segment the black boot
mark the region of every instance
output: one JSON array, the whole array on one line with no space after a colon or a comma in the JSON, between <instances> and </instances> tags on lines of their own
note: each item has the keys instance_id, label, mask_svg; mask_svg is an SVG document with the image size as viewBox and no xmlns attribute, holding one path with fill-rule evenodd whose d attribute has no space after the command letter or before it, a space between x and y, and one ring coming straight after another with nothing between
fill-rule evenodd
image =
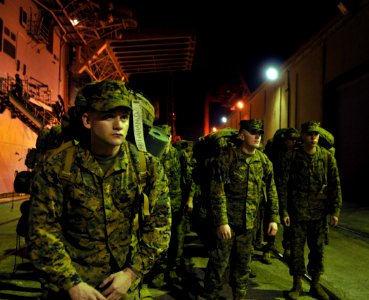
<instances>
[{"instance_id":1,"label":"black boot","mask_svg":"<svg viewBox=\"0 0 369 300\"><path fill-rule=\"evenodd\" d=\"M302 293L303 292L302 287L302 277L300 276L294 276L293 279L293 286L291 290L288 294L289 299L294 300L298 299L299 297Z\"/></svg>"},{"instance_id":2,"label":"black boot","mask_svg":"<svg viewBox=\"0 0 369 300\"><path fill-rule=\"evenodd\" d=\"M248 299L246 297L247 293L247 289L241 289L243 290L237 289L236 289L232 291L233 293L233 300L244 300Z\"/></svg>"},{"instance_id":3,"label":"black boot","mask_svg":"<svg viewBox=\"0 0 369 300\"><path fill-rule=\"evenodd\" d=\"M320 280L320 275L314 275L313 277L312 275L312 280L310 289L309 293L314 297L321 300L329 300L330 298L328 294L325 291L319 282Z\"/></svg>"}]
</instances>

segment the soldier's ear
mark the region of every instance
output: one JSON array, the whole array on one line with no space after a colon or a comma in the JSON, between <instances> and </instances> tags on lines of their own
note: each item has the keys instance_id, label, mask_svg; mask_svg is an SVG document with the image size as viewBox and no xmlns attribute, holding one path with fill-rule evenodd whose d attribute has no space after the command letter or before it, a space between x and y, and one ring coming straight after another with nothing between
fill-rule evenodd
<instances>
[{"instance_id":1,"label":"soldier's ear","mask_svg":"<svg viewBox=\"0 0 369 300\"><path fill-rule=\"evenodd\" d=\"M91 129L91 122L89 113L85 112L85 114L84 112L82 116L82 120L83 126L87 129Z\"/></svg>"}]
</instances>

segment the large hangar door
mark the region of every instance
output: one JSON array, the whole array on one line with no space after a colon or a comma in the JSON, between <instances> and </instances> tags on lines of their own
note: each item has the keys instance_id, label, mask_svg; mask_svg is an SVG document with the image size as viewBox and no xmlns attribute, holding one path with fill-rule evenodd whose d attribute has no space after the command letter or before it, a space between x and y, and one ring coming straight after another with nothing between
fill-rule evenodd
<instances>
[{"instance_id":1,"label":"large hangar door","mask_svg":"<svg viewBox=\"0 0 369 300\"><path fill-rule=\"evenodd\" d=\"M369 182L369 72L352 80L337 85L331 89L324 110L324 125L334 133L336 142L336 156L340 171L343 194L343 201L364 204L368 204L366 193Z\"/></svg>"}]
</instances>

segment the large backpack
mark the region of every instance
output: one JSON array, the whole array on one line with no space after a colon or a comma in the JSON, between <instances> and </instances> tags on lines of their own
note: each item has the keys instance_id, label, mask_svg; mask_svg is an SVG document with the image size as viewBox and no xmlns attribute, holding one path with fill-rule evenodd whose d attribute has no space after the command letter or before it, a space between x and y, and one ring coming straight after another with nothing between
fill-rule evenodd
<instances>
[{"instance_id":1,"label":"large backpack","mask_svg":"<svg viewBox=\"0 0 369 300\"><path fill-rule=\"evenodd\" d=\"M321 127L318 128L319 138L319 145L325 148L330 151L334 156L335 154L335 150L334 146L335 140L333 134L327 130Z\"/></svg>"},{"instance_id":2,"label":"large backpack","mask_svg":"<svg viewBox=\"0 0 369 300\"><path fill-rule=\"evenodd\" d=\"M198 187L199 192L194 202L193 222L195 231L196 231L206 248L210 249L216 246L212 237L213 231L209 229L213 226L213 221L211 213L209 198L210 194L210 185L212 176L212 172L214 164L222 153L229 152L233 156L232 161L238 159L237 153L236 149L241 145L241 141L238 137L239 130L231 128L224 128L202 137L194 144L193 149L194 166L193 171L193 178ZM264 171L268 166L268 161L267 156L262 152L260 157ZM264 199L266 199L266 190L264 186L263 189Z\"/></svg>"},{"instance_id":3,"label":"large backpack","mask_svg":"<svg viewBox=\"0 0 369 300\"><path fill-rule=\"evenodd\" d=\"M198 141L194 143L193 148L193 155L194 163L193 174L193 178L196 184L200 186L206 185L209 178L209 169L213 161L224 151L232 147L239 145L240 141L238 138L238 130L231 128L224 128L217 131L204 136L200 137Z\"/></svg>"},{"instance_id":4,"label":"large backpack","mask_svg":"<svg viewBox=\"0 0 369 300\"><path fill-rule=\"evenodd\" d=\"M238 138L238 130L231 128L225 128L201 137L193 144L193 166L192 175L194 183L197 185L197 191L194 200L194 207L192 215L192 223L195 231L204 245L208 250L215 247L212 228L213 224L211 212L209 208L209 199L211 174L213 164L222 152L237 146L240 142Z\"/></svg>"}]
</instances>

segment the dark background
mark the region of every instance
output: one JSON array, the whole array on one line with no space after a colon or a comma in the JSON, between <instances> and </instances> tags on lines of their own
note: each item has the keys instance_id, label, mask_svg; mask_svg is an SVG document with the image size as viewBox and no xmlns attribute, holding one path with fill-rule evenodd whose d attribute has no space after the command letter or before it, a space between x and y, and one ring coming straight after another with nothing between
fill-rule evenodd
<instances>
[{"instance_id":1,"label":"dark background","mask_svg":"<svg viewBox=\"0 0 369 300\"><path fill-rule=\"evenodd\" d=\"M338 1L332 0L312 0L284 1L280 0L230 1L175 1L126 1L126 5L131 8L138 21L139 30L143 32L148 31L162 33L172 30L185 31L196 34L196 48L192 71L183 72L140 74L132 75L129 81L130 86L140 91L151 100L160 102L160 123L171 122L168 118L173 106L176 114L176 132L184 139L195 140L203 134L203 107L206 94L222 85L246 83L252 93L263 81L263 67L269 63L282 64L295 52L336 17L341 13L337 7ZM225 110L218 105L212 105L210 119L213 123Z\"/></svg>"}]
</instances>

